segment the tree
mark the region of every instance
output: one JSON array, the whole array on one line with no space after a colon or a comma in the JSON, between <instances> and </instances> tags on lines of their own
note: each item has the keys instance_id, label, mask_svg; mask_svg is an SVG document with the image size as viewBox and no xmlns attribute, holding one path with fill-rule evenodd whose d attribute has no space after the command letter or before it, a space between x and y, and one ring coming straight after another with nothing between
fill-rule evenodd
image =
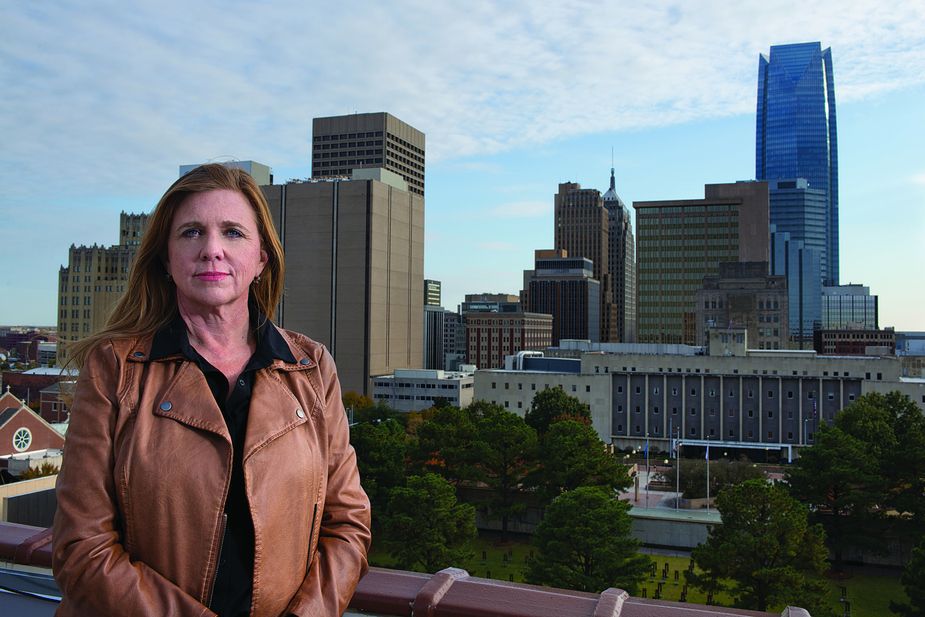
<instances>
[{"instance_id":1,"label":"tree","mask_svg":"<svg viewBox=\"0 0 925 617\"><path fill-rule=\"evenodd\" d=\"M343 394L342 399L345 409L353 409L354 412L367 409L374 406L374 401L368 396L352 391L348 391Z\"/></svg>"},{"instance_id":2,"label":"tree","mask_svg":"<svg viewBox=\"0 0 925 617\"><path fill-rule=\"evenodd\" d=\"M386 539L385 543L400 569L422 569L427 572L435 572L446 567L458 564L471 556L470 543L476 536L475 511L473 505L457 503L455 490L445 479L436 474L429 473L422 476L410 476L406 486L392 489L384 525Z\"/></svg>"},{"instance_id":3,"label":"tree","mask_svg":"<svg viewBox=\"0 0 925 617\"><path fill-rule=\"evenodd\" d=\"M58 466L48 462L43 462L39 467L35 468L31 467L20 474L19 479L21 480L25 480L54 475L60 471Z\"/></svg>"},{"instance_id":4,"label":"tree","mask_svg":"<svg viewBox=\"0 0 925 617\"><path fill-rule=\"evenodd\" d=\"M702 573L687 574L688 582L708 592L728 588L735 598L736 606L763 611L770 607L791 604L806 608L813 616L826 613L824 598L827 588L821 577L827 566L822 526L808 524L807 509L789 495L784 487L759 480L750 480L736 486L731 486L722 491L717 498L717 507L722 517L722 524L711 528L707 542L692 550L692 557ZM723 582L724 578L730 580L732 585Z\"/></svg>"},{"instance_id":5,"label":"tree","mask_svg":"<svg viewBox=\"0 0 925 617\"><path fill-rule=\"evenodd\" d=\"M925 539L923 539L915 549L913 549L911 558L904 570L901 580L908 598L909 603L902 603L891 600L890 607L891 611L905 617L919 617L925 614Z\"/></svg>"},{"instance_id":6,"label":"tree","mask_svg":"<svg viewBox=\"0 0 925 617\"><path fill-rule=\"evenodd\" d=\"M533 542L538 554L527 559L526 579L532 583L598 593L610 587L619 587L633 594L651 566L649 558L638 553L639 542L630 535L631 520L629 514L630 504L618 499L612 491L597 487L581 487L558 496L546 510L544 518L534 534Z\"/></svg>"},{"instance_id":7,"label":"tree","mask_svg":"<svg viewBox=\"0 0 925 617\"><path fill-rule=\"evenodd\" d=\"M477 427L469 411L450 406L435 408L430 418L424 421L417 429L417 445L413 451L413 459L416 467L425 472L438 473L456 486L463 480L471 480L477 477L475 466L481 449L476 443L478 439Z\"/></svg>"},{"instance_id":8,"label":"tree","mask_svg":"<svg viewBox=\"0 0 925 617\"><path fill-rule=\"evenodd\" d=\"M540 492L546 501L550 501L562 493L583 486L598 486L612 491L629 487L632 482L625 467L609 452L593 427L571 420L553 423L542 438L538 457L539 465L531 483L540 488Z\"/></svg>"},{"instance_id":9,"label":"tree","mask_svg":"<svg viewBox=\"0 0 925 617\"><path fill-rule=\"evenodd\" d=\"M536 430L538 434L542 435L548 430L549 426L560 418L567 417L574 419L584 419L590 423L591 416L589 406L582 403L576 398L565 393L561 386L540 390L534 397L530 408L526 413L524 418L527 424Z\"/></svg>"},{"instance_id":10,"label":"tree","mask_svg":"<svg viewBox=\"0 0 925 617\"><path fill-rule=\"evenodd\" d=\"M791 494L813 510L813 520L822 524L835 559L834 566L838 572L842 569L844 548L853 547L877 550L882 543L872 531L875 521L873 510L881 496L881 486L877 471L877 462L863 442L840 429L823 425L815 434L815 445L803 450L800 457L789 469L787 477Z\"/></svg>"},{"instance_id":11,"label":"tree","mask_svg":"<svg viewBox=\"0 0 925 617\"><path fill-rule=\"evenodd\" d=\"M756 466L744 459L737 461L721 459L710 462L710 496L716 496L726 486L738 484L747 480L764 478L763 472ZM706 498L706 460L698 459L679 459L674 462L680 468L680 486L683 497L689 499ZM656 473L656 480L673 486L677 479L676 475L677 469L667 473L661 472Z\"/></svg>"},{"instance_id":12,"label":"tree","mask_svg":"<svg viewBox=\"0 0 925 617\"><path fill-rule=\"evenodd\" d=\"M502 538L506 538L510 517L524 511L524 501L518 498L523 481L535 463L537 438L535 430L526 424L522 418L496 405L484 405L481 416L476 421L478 432L479 455L478 477L491 490L490 507L490 516L502 521Z\"/></svg>"},{"instance_id":13,"label":"tree","mask_svg":"<svg viewBox=\"0 0 925 617\"><path fill-rule=\"evenodd\" d=\"M361 423L351 427L351 442L357 454L357 463L360 473L361 483L370 498L373 514L377 515L387 506L391 489L405 483L405 461L407 445L407 438L401 425L392 419L377 423Z\"/></svg>"}]
</instances>

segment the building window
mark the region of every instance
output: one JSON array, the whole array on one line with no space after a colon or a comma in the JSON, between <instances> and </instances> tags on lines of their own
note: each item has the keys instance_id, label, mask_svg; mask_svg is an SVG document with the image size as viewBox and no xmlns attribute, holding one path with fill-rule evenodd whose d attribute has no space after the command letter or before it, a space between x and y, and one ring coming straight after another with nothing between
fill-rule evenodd
<instances>
[{"instance_id":1,"label":"building window","mask_svg":"<svg viewBox=\"0 0 925 617\"><path fill-rule=\"evenodd\" d=\"M641 412L641 410L640 406L637 405L635 408L635 413L637 413L637 414Z\"/></svg>"},{"instance_id":2,"label":"building window","mask_svg":"<svg viewBox=\"0 0 925 617\"><path fill-rule=\"evenodd\" d=\"M522 401L518 401L517 404L518 409L521 409L522 407Z\"/></svg>"},{"instance_id":3,"label":"building window","mask_svg":"<svg viewBox=\"0 0 925 617\"><path fill-rule=\"evenodd\" d=\"M496 382L492 382L491 385L491 389L496 389Z\"/></svg>"},{"instance_id":4,"label":"building window","mask_svg":"<svg viewBox=\"0 0 925 617\"><path fill-rule=\"evenodd\" d=\"M696 409L692 407L690 410L690 415L696 415Z\"/></svg>"},{"instance_id":5,"label":"building window","mask_svg":"<svg viewBox=\"0 0 925 617\"><path fill-rule=\"evenodd\" d=\"M573 392L577 392L577 385L573 384L571 387L571 391Z\"/></svg>"},{"instance_id":6,"label":"building window","mask_svg":"<svg viewBox=\"0 0 925 617\"><path fill-rule=\"evenodd\" d=\"M509 401L504 401L504 406L505 408L509 408Z\"/></svg>"},{"instance_id":7,"label":"building window","mask_svg":"<svg viewBox=\"0 0 925 617\"><path fill-rule=\"evenodd\" d=\"M770 399L774 398L772 390L768 390L767 393L767 397Z\"/></svg>"},{"instance_id":8,"label":"building window","mask_svg":"<svg viewBox=\"0 0 925 617\"><path fill-rule=\"evenodd\" d=\"M518 390L522 390L523 388L522 389L523 384L521 383L516 384L518 385Z\"/></svg>"},{"instance_id":9,"label":"building window","mask_svg":"<svg viewBox=\"0 0 925 617\"><path fill-rule=\"evenodd\" d=\"M768 418L773 418L773 411L768 411Z\"/></svg>"},{"instance_id":10,"label":"building window","mask_svg":"<svg viewBox=\"0 0 925 617\"><path fill-rule=\"evenodd\" d=\"M754 413L752 409L749 409L747 412L747 416L750 418L752 418Z\"/></svg>"},{"instance_id":11,"label":"building window","mask_svg":"<svg viewBox=\"0 0 925 617\"><path fill-rule=\"evenodd\" d=\"M585 386L586 390L585 390L588 394L591 390L590 385L587 385Z\"/></svg>"},{"instance_id":12,"label":"building window","mask_svg":"<svg viewBox=\"0 0 925 617\"><path fill-rule=\"evenodd\" d=\"M641 389L640 386L636 386L635 388L635 392L636 394L640 394L641 393Z\"/></svg>"},{"instance_id":13,"label":"building window","mask_svg":"<svg viewBox=\"0 0 925 617\"><path fill-rule=\"evenodd\" d=\"M531 385L531 390L534 391L536 390L536 384L534 383L532 384Z\"/></svg>"},{"instance_id":14,"label":"building window","mask_svg":"<svg viewBox=\"0 0 925 617\"><path fill-rule=\"evenodd\" d=\"M507 382L505 382L504 387L505 390L508 390L509 388L509 383Z\"/></svg>"},{"instance_id":15,"label":"building window","mask_svg":"<svg viewBox=\"0 0 925 617\"><path fill-rule=\"evenodd\" d=\"M28 449L32 441L32 435L30 430L25 427L21 427L14 432L12 442L14 449L18 452L22 452Z\"/></svg>"}]
</instances>

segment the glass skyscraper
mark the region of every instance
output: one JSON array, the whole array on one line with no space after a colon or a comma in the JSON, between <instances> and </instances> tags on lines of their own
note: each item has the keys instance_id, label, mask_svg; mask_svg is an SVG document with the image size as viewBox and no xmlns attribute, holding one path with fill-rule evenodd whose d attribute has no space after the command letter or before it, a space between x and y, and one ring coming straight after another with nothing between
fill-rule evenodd
<instances>
[{"instance_id":1,"label":"glass skyscraper","mask_svg":"<svg viewBox=\"0 0 925 617\"><path fill-rule=\"evenodd\" d=\"M839 280L838 185L836 114L831 48L822 49L819 42L771 46L769 56L759 55L756 130L756 179L769 181L804 178L808 181L810 189L825 191L826 208L824 253L821 257L821 278L826 285L837 285ZM811 247L814 238L802 238L797 230L789 229L794 240L805 240ZM773 224L778 217L772 200L770 218Z\"/></svg>"}]
</instances>

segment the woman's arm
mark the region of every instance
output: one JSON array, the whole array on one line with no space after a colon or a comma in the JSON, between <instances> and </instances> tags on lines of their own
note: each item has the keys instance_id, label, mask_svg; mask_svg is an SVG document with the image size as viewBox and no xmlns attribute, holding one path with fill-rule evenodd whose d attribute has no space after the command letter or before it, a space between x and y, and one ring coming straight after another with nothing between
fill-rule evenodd
<instances>
[{"instance_id":1,"label":"woman's arm","mask_svg":"<svg viewBox=\"0 0 925 617\"><path fill-rule=\"evenodd\" d=\"M119 391L123 359L117 357L111 343L107 342L91 352L80 374L71 411L62 467L57 480L57 506L53 527L53 572L64 596L62 614L127 615L215 615L207 607L142 562L133 562L121 544L114 475L114 443L119 405Z\"/></svg>"},{"instance_id":2,"label":"woman's arm","mask_svg":"<svg viewBox=\"0 0 925 617\"><path fill-rule=\"evenodd\" d=\"M302 585L290 603L287 612L294 615L307 617L340 616L346 609L353 595L357 583L368 569L367 555L371 539L370 528L370 506L368 498L360 485L355 453L349 442L349 430L333 360L326 350L319 362L320 375L325 388L324 414L328 435L328 469L327 488L317 550Z\"/></svg>"}]
</instances>

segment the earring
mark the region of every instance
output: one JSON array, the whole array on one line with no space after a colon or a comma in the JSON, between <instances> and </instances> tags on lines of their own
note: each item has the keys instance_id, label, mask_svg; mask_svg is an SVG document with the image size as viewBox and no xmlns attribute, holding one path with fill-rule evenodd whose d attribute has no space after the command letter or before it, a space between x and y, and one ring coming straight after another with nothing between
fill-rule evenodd
<instances>
[{"instance_id":1,"label":"earring","mask_svg":"<svg viewBox=\"0 0 925 617\"><path fill-rule=\"evenodd\" d=\"M255 284L259 284L261 280L261 276L259 274L254 278L253 283Z\"/></svg>"},{"instance_id":2,"label":"earring","mask_svg":"<svg viewBox=\"0 0 925 617\"><path fill-rule=\"evenodd\" d=\"M165 274L165 277L168 282L170 282L172 281L172 277L170 273L169 272Z\"/></svg>"}]
</instances>

